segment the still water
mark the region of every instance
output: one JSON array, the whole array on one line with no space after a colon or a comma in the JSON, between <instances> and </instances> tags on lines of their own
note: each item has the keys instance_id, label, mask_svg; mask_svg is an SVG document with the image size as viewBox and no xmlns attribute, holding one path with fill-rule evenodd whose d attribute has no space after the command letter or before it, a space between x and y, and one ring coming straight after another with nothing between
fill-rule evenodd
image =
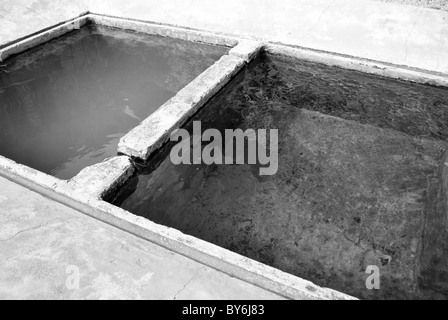
<instances>
[{"instance_id":1,"label":"still water","mask_svg":"<svg viewBox=\"0 0 448 320\"><path fill-rule=\"evenodd\" d=\"M129 211L163 225L168 226L308 280L361 298L377 299L430 298L448 299L448 271L447 194L447 184L448 90L393 80L286 58L262 55L208 103L184 128L192 132L192 121L202 121L202 129L279 129L279 168L275 176L259 176L259 165L174 165L168 157L173 143L168 144L139 169L139 176L128 186L129 198L125 192L113 202ZM379 266L382 290L367 290L366 285L366 268L370 265Z\"/></svg>"},{"instance_id":2,"label":"still water","mask_svg":"<svg viewBox=\"0 0 448 320\"><path fill-rule=\"evenodd\" d=\"M0 67L0 155L63 179L71 178L83 168L101 161L108 157L116 155L118 142L121 137L147 117L182 88L227 52L226 48L195 43L174 39L151 36L90 25L6 61L6 66Z\"/></svg>"}]
</instances>

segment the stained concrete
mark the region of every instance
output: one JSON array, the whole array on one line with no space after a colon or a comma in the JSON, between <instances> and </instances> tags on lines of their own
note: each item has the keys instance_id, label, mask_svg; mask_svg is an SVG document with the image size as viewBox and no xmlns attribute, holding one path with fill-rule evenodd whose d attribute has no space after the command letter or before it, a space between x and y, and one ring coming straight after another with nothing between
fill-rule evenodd
<instances>
[{"instance_id":1,"label":"stained concrete","mask_svg":"<svg viewBox=\"0 0 448 320\"><path fill-rule=\"evenodd\" d=\"M194 42L199 42L228 47L235 47L239 42L233 37L229 37L205 31L199 31L190 29L174 27L169 25L145 22L124 18L111 17L99 14L88 14L90 20L95 24L133 31L148 34L184 40Z\"/></svg>"},{"instance_id":2,"label":"stained concrete","mask_svg":"<svg viewBox=\"0 0 448 320\"><path fill-rule=\"evenodd\" d=\"M134 174L135 169L128 157L124 156L117 157L113 157L95 165L84 168L77 176L67 182L67 186L75 192L80 189L83 193L95 198L100 199L107 197L110 193L114 193L119 188Z\"/></svg>"},{"instance_id":3,"label":"stained concrete","mask_svg":"<svg viewBox=\"0 0 448 320\"><path fill-rule=\"evenodd\" d=\"M278 296L242 281L236 279L120 230L105 224L17 185L3 178L0 178L0 244L0 299L283 299ZM80 273L80 290L69 290L66 285L67 279L73 273L67 273L67 267L78 266Z\"/></svg>"}]
</instances>

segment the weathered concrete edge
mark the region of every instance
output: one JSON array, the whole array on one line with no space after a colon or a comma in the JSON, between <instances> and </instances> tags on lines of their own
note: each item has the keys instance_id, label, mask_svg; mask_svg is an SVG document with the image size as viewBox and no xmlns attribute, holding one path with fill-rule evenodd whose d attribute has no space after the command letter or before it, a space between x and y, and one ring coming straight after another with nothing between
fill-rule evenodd
<instances>
[{"instance_id":1,"label":"weathered concrete edge","mask_svg":"<svg viewBox=\"0 0 448 320\"><path fill-rule=\"evenodd\" d=\"M247 61L251 58L245 57L239 52L240 48L260 45L260 39L254 38L241 38L234 36L168 25L117 17L108 16L95 13L86 12L75 18L19 39L0 47L0 62L5 60L12 55L18 54L31 48L51 40L73 30L75 25L81 27L89 22L102 25L132 30L143 33L164 36L205 43L233 47L229 54L236 55ZM319 51L309 48L299 48L284 44L279 44L267 42L262 46L267 52L325 64L376 75L438 86L448 86L448 74L427 70L419 69L355 57L340 55L336 53Z\"/></svg>"},{"instance_id":2,"label":"weathered concrete edge","mask_svg":"<svg viewBox=\"0 0 448 320\"><path fill-rule=\"evenodd\" d=\"M0 175L14 182L103 222L135 235L194 260L223 272L229 275L290 299L331 299L350 300L355 298L333 290L319 287L308 281L288 274L199 239L186 235L177 230L156 224L147 219L135 215L101 200L104 194L113 188L118 188L132 176L135 170L127 156L120 156L108 159L96 165L86 168L74 178L66 181L48 175L0 156Z\"/></svg>"},{"instance_id":3,"label":"weathered concrete edge","mask_svg":"<svg viewBox=\"0 0 448 320\"><path fill-rule=\"evenodd\" d=\"M296 58L334 65L344 68L387 77L441 86L446 86L448 74L437 71L423 69L419 69L405 65L399 65L392 63L377 61L355 56L349 56L334 52L328 52L310 48L299 48L286 43L278 43L255 37L243 37L235 35L189 28L185 27L133 19L122 17L104 15L97 13L89 13L89 20L100 25L104 25L123 29L127 29L139 32L182 39L195 42L204 42L204 43L234 47L231 51L235 54L248 61L251 57L244 57L237 52L242 48L262 44L264 50L277 54L288 55Z\"/></svg>"},{"instance_id":4,"label":"weathered concrete edge","mask_svg":"<svg viewBox=\"0 0 448 320\"><path fill-rule=\"evenodd\" d=\"M234 37L221 36L213 33L203 31L199 31L182 28L177 27L138 21L130 19L106 16L98 14L89 14L89 21L95 24L138 32L148 34L169 37L194 42L198 42L229 47L233 47L237 45L239 41Z\"/></svg>"},{"instance_id":5,"label":"weathered concrete edge","mask_svg":"<svg viewBox=\"0 0 448 320\"><path fill-rule=\"evenodd\" d=\"M80 13L72 18L64 20L54 24L50 25L49 26L28 34L15 39L11 41L7 41L2 43L0 43L0 50L11 46L17 43L30 38L34 36L39 35L45 32L59 27L67 23L72 23L79 18L81 18L88 15L90 13L87 11L81 11Z\"/></svg>"},{"instance_id":6,"label":"weathered concrete edge","mask_svg":"<svg viewBox=\"0 0 448 320\"><path fill-rule=\"evenodd\" d=\"M30 189L35 190L39 192L42 190L55 190L59 184L60 184L65 180L62 180L26 166L4 157L0 155L0 175L11 180L20 184Z\"/></svg>"},{"instance_id":7,"label":"weathered concrete edge","mask_svg":"<svg viewBox=\"0 0 448 320\"><path fill-rule=\"evenodd\" d=\"M76 193L85 196L96 199L101 199L111 192L118 190L124 184L135 174L135 168L128 157L124 156L118 156L106 159L100 163L84 168L78 175L73 178L68 180L64 180L57 178L4 157L0 155L0 175L10 180L30 189L45 195L55 192L70 196Z\"/></svg>"},{"instance_id":8,"label":"weathered concrete edge","mask_svg":"<svg viewBox=\"0 0 448 320\"><path fill-rule=\"evenodd\" d=\"M240 38L223 36L209 32L192 30L183 28L137 21L129 19L110 17L86 12L75 18L66 21L3 45L0 48L0 63L11 56L21 53L27 50L61 36L71 31L88 23L118 28L148 34L169 37L194 42L198 42L229 47L234 47L238 45Z\"/></svg>"},{"instance_id":9,"label":"weathered concrete edge","mask_svg":"<svg viewBox=\"0 0 448 320\"><path fill-rule=\"evenodd\" d=\"M204 43L234 47L231 51L238 56L238 50L236 46L242 45L241 47L262 44L262 49L275 54L286 55L301 59L337 66L347 69L393 78L440 86L447 86L447 82L448 74L441 72L432 70L420 69L405 65L399 65L394 63L377 61L355 56L344 55L336 52L328 52L306 47L297 47L287 43L278 43L257 37L244 36L215 32L210 32L203 30L143 20L139 20L123 17L105 15L98 13L89 13L89 21L102 25L131 30L144 33L170 37L196 42L204 42ZM240 55L241 58L249 60Z\"/></svg>"},{"instance_id":10,"label":"weathered concrete edge","mask_svg":"<svg viewBox=\"0 0 448 320\"><path fill-rule=\"evenodd\" d=\"M91 199L86 203L85 213L95 218L133 234L182 255L254 285L290 299L295 299L354 300L354 297L326 288L322 288L309 281L299 278L263 264L202 240L184 234L177 230L156 224L147 219L135 215L103 201Z\"/></svg>"},{"instance_id":11,"label":"weathered concrete edge","mask_svg":"<svg viewBox=\"0 0 448 320\"><path fill-rule=\"evenodd\" d=\"M86 194L90 197L98 199L102 199L111 193L116 192L133 176L136 170L127 156L117 156L105 160L97 164L85 168L73 178L67 181L65 186L74 192L81 192L82 194ZM63 184L64 183L60 183L59 187Z\"/></svg>"},{"instance_id":12,"label":"weathered concrete edge","mask_svg":"<svg viewBox=\"0 0 448 320\"><path fill-rule=\"evenodd\" d=\"M13 55L15 55L51 40L72 31L76 28L84 26L89 20L89 16L87 13L86 15L73 19L44 31L34 34L19 41L13 43L7 46L0 50L0 63Z\"/></svg>"},{"instance_id":13,"label":"weathered concrete edge","mask_svg":"<svg viewBox=\"0 0 448 320\"><path fill-rule=\"evenodd\" d=\"M246 63L246 61L233 54L224 56L185 87L181 90L171 99L163 105L146 119L142 123L120 139L118 146L119 153L127 155L131 157L146 161L154 150L162 146L169 138L170 133L181 126L212 97L230 81L230 79L242 69Z\"/></svg>"},{"instance_id":14,"label":"weathered concrete edge","mask_svg":"<svg viewBox=\"0 0 448 320\"><path fill-rule=\"evenodd\" d=\"M246 40L240 40L240 41L237 46L236 46L229 51L229 55L232 55L238 57L242 59L247 63L248 63L252 60L263 50L265 45L264 43L260 41Z\"/></svg>"},{"instance_id":15,"label":"weathered concrete edge","mask_svg":"<svg viewBox=\"0 0 448 320\"><path fill-rule=\"evenodd\" d=\"M265 45L264 50L270 54L287 56L293 58L309 61L342 68L385 77L404 80L422 84L426 84L438 86L448 87L448 74L439 73L423 70L418 70L410 69L401 66L372 61L354 57L346 57L331 53L320 52L301 48L297 48L269 43Z\"/></svg>"}]
</instances>

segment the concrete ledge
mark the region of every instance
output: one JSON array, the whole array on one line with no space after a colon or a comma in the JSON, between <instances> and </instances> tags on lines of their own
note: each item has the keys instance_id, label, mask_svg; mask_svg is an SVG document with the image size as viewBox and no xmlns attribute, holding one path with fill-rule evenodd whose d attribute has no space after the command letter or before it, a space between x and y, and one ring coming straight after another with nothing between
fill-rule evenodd
<instances>
[{"instance_id":1,"label":"concrete ledge","mask_svg":"<svg viewBox=\"0 0 448 320\"><path fill-rule=\"evenodd\" d=\"M15 162L0 155L0 176L4 177L21 185L44 195L52 194L51 198L61 200L58 194L70 197L72 197L76 194L78 199L85 200L89 198L96 199L102 199L112 192L116 191L134 175L135 169L128 157L124 156L119 156L104 160L103 162L85 168L76 176L69 180L62 180L29 167Z\"/></svg>"},{"instance_id":2,"label":"concrete ledge","mask_svg":"<svg viewBox=\"0 0 448 320\"><path fill-rule=\"evenodd\" d=\"M233 55L238 57L246 61L247 63L254 59L259 52L263 49L263 43L258 41L245 40L241 40L237 46L230 50L229 55Z\"/></svg>"},{"instance_id":3,"label":"concrete ledge","mask_svg":"<svg viewBox=\"0 0 448 320\"><path fill-rule=\"evenodd\" d=\"M32 0L22 1L2 0L0 3L0 19L1 23L0 34L0 49L11 45L24 39L45 31L70 21L76 18L86 15L88 12L88 7L85 0L72 1L70 0L60 0L56 1L50 0Z\"/></svg>"},{"instance_id":4,"label":"concrete ledge","mask_svg":"<svg viewBox=\"0 0 448 320\"><path fill-rule=\"evenodd\" d=\"M85 25L88 23L93 23L99 25L117 28L153 35L168 37L194 42L198 42L229 47L233 47L238 45L239 39L232 37L221 36L212 33L192 30L182 28L123 19L103 16L101 15L86 13L85 15L71 20L29 36L5 45L0 51L0 62L5 61L9 56L15 55L56 38Z\"/></svg>"},{"instance_id":5,"label":"concrete ledge","mask_svg":"<svg viewBox=\"0 0 448 320\"><path fill-rule=\"evenodd\" d=\"M99 164L85 169L77 176L69 181L64 181L19 164L0 156L0 175L23 186L99 220L147 240L237 278L290 299L333 299L346 300L355 298L333 290L319 287L310 282L283 272L204 241L184 234L176 230L156 224L144 218L139 217L99 199L113 186L118 187L125 182L133 173L134 169L127 157L114 157Z\"/></svg>"},{"instance_id":6,"label":"concrete ledge","mask_svg":"<svg viewBox=\"0 0 448 320\"><path fill-rule=\"evenodd\" d=\"M79 174L67 182L68 187L75 192L88 195L94 198L100 199L104 197L109 193L115 192L119 188L135 173L135 169L131 163L128 157L122 156L108 159L98 164L84 168Z\"/></svg>"},{"instance_id":7,"label":"concrete ledge","mask_svg":"<svg viewBox=\"0 0 448 320\"><path fill-rule=\"evenodd\" d=\"M326 52L335 52L339 54L413 67L433 71L448 72L448 47L447 26L448 12L376 1L356 0L307 0L278 2L271 0L244 0L213 1L197 0L193 1L173 0L162 2L155 0L86 0L89 10L98 13L160 23L168 23L183 27L212 32L225 35L273 42L284 45L295 46Z\"/></svg>"},{"instance_id":8,"label":"concrete ledge","mask_svg":"<svg viewBox=\"0 0 448 320\"><path fill-rule=\"evenodd\" d=\"M89 14L89 21L99 25L117 28L154 35L169 37L195 42L199 42L230 47L236 46L238 42L237 38L217 35L212 33L192 30L164 25L138 21L134 20L105 16L97 14Z\"/></svg>"},{"instance_id":9,"label":"concrete ledge","mask_svg":"<svg viewBox=\"0 0 448 320\"><path fill-rule=\"evenodd\" d=\"M0 62L4 61L9 57L27 50L56 38L85 25L88 21L88 16L87 15L74 19L52 28L31 36L23 39L23 40L14 43L0 50Z\"/></svg>"},{"instance_id":10,"label":"concrete ledge","mask_svg":"<svg viewBox=\"0 0 448 320\"><path fill-rule=\"evenodd\" d=\"M320 63L331 66L335 66L343 68L386 77L405 80L425 84L448 87L448 74L408 68L403 66L398 66L352 57L347 57L328 53L320 52L304 49L272 44L267 44L264 49L268 52L275 55L282 55L303 60Z\"/></svg>"},{"instance_id":11,"label":"concrete ledge","mask_svg":"<svg viewBox=\"0 0 448 320\"><path fill-rule=\"evenodd\" d=\"M216 93L227 84L230 79L244 66L245 62L244 60L235 56L228 55L223 57L194 80L144 121L121 139L118 146L118 151L123 154L146 161L152 152L158 148L169 139L171 132L179 127L183 124Z\"/></svg>"},{"instance_id":12,"label":"concrete ledge","mask_svg":"<svg viewBox=\"0 0 448 320\"><path fill-rule=\"evenodd\" d=\"M351 300L355 298L333 290L317 286L310 282L283 272L204 241L184 234L176 230L156 224L144 218L136 216L84 192L82 186L82 181L78 179L77 188L73 188L69 183L63 182L50 189L46 188L35 191L61 203L101 221L149 241L239 279L255 285L259 287L290 299L337 300ZM123 162L116 159L112 161Z\"/></svg>"},{"instance_id":13,"label":"concrete ledge","mask_svg":"<svg viewBox=\"0 0 448 320\"><path fill-rule=\"evenodd\" d=\"M15 162L0 155L0 175L12 181L14 181L30 189L35 190L39 192L43 192L45 190L52 190L56 189L58 185L64 181L52 176L51 176L29 167Z\"/></svg>"},{"instance_id":14,"label":"concrete ledge","mask_svg":"<svg viewBox=\"0 0 448 320\"><path fill-rule=\"evenodd\" d=\"M86 213L109 224L113 225L177 253L184 255L194 260L221 271L231 276L245 281L290 299L348 300L355 300L355 298L328 288L322 288L306 280L296 277L227 250L196 238L184 234L174 229L156 224L144 218L136 216L126 211L102 201L93 200L88 202Z\"/></svg>"}]
</instances>

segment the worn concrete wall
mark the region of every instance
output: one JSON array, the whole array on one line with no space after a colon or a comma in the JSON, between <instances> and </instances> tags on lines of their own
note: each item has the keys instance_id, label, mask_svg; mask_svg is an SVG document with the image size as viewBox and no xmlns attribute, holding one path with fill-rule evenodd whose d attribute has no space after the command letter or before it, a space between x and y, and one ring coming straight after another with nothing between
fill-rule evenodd
<instances>
[{"instance_id":1,"label":"worn concrete wall","mask_svg":"<svg viewBox=\"0 0 448 320\"><path fill-rule=\"evenodd\" d=\"M0 46L16 39L25 36L75 17L79 15L83 12L87 11L87 6L83 0L78 0L74 1L68 0L0 0Z\"/></svg>"}]
</instances>

